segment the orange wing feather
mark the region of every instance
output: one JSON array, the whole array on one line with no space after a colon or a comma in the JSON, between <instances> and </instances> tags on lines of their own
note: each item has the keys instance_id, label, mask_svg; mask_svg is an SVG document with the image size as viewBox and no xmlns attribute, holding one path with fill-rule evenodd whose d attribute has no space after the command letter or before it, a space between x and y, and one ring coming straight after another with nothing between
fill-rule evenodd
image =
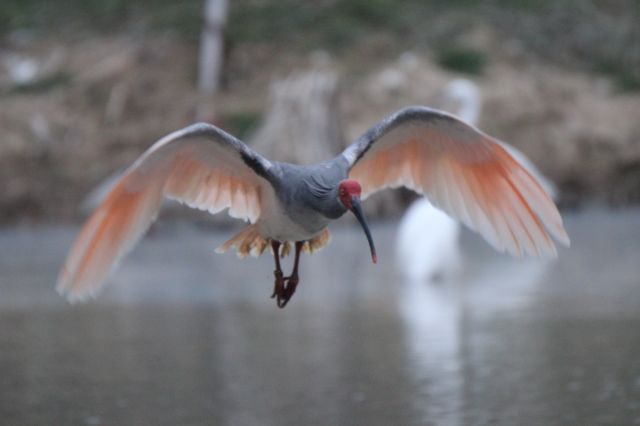
<instances>
[{"instance_id":1,"label":"orange wing feather","mask_svg":"<svg viewBox=\"0 0 640 426\"><path fill-rule=\"evenodd\" d=\"M57 288L59 292L68 294L71 300L84 298L93 295L110 270L118 261L135 243L147 229L159 209L162 199L161 184L150 186L140 191L130 192L126 189L128 177L125 177L113 188L105 200L92 215L82 229L68 256L59 276Z\"/></svg>"},{"instance_id":2,"label":"orange wing feather","mask_svg":"<svg viewBox=\"0 0 640 426\"><path fill-rule=\"evenodd\" d=\"M569 240L555 204L537 180L495 140L471 126L446 113L418 107L400 111L371 130L344 152L353 165L348 175L361 183L363 198L380 189L405 186L427 196L433 203L481 234L498 250L506 250L515 255L558 255L551 236L568 246Z\"/></svg>"},{"instance_id":3,"label":"orange wing feather","mask_svg":"<svg viewBox=\"0 0 640 426\"><path fill-rule=\"evenodd\" d=\"M228 207L230 216L247 220L253 223L260 217L263 197L273 192L271 186L243 162L239 151L247 148L232 137L211 126L199 124L183 129L164 138L152 146L121 178L85 224L71 249L59 275L57 289L71 300L81 299L94 295L104 281L108 273L142 236L157 215L164 196L176 199L193 207L216 213ZM254 160L267 162L248 150L244 155L254 155Z\"/></svg>"}]
</instances>

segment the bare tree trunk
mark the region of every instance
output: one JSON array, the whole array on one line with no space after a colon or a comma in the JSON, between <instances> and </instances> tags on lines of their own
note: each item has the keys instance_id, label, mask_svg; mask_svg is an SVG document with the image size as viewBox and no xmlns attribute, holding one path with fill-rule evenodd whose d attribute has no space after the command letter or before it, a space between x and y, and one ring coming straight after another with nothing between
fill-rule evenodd
<instances>
[{"instance_id":1,"label":"bare tree trunk","mask_svg":"<svg viewBox=\"0 0 640 426\"><path fill-rule=\"evenodd\" d=\"M223 32L226 21L228 8L227 0L205 0L205 22L201 38L199 65L199 77L198 86L201 93L208 95L212 95L216 93L219 87L223 56Z\"/></svg>"},{"instance_id":2,"label":"bare tree trunk","mask_svg":"<svg viewBox=\"0 0 640 426\"><path fill-rule=\"evenodd\" d=\"M264 122L251 139L254 148L269 158L299 164L316 163L333 157L345 148L338 105L338 78L334 72L326 71L310 71L304 73L296 74L271 84L270 89L269 105Z\"/></svg>"}]
</instances>

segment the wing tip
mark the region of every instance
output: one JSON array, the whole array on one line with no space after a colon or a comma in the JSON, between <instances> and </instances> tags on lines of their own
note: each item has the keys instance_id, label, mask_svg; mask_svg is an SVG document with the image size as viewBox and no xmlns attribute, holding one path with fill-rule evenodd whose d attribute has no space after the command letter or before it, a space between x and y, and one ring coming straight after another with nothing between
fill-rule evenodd
<instances>
[{"instance_id":1,"label":"wing tip","mask_svg":"<svg viewBox=\"0 0 640 426\"><path fill-rule=\"evenodd\" d=\"M65 264L62 269L56 284L55 291L61 296L67 299L68 302L72 304L81 303L91 299L95 299L97 296L102 286L102 282L97 285L87 285L84 283L76 281L75 278L70 276L68 268Z\"/></svg>"},{"instance_id":2,"label":"wing tip","mask_svg":"<svg viewBox=\"0 0 640 426\"><path fill-rule=\"evenodd\" d=\"M520 259L524 259L528 257L532 258L545 259L558 259L558 251L556 245L551 242L549 245L541 247L536 245L535 247L535 251L531 251L526 249L524 250L521 249L517 250L507 247L500 249L494 246L496 250L502 253L507 253L513 257Z\"/></svg>"},{"instance_id":3,"label":"wing tip","mask_svg":"<svg viewBox=\"0 0 640 426\"><path fill-rule=\"evenodd\" d=\"M97 289L87 290L83 291L75 290L67 285L65 284L58 284L56 287L56 291L59 295L63 297L71 304L83 303L90 299L95 299L97 295L98 291Z\"/></svg>"},{"instance_id":4,"label":"wing tip","mask_svg":"<svg viewBox=\"0 0 640 426\"><path fill-rule=\"evenodd\" d=\"M569 248L570 246L571 248L571 240L565 228L560 223L559 227L554 234L554 238L565 247Z\"/></svg>"},{"instance_id":5,"label":"wing tip","mask_svg":"<svg viewBox=\"0 0 640 426\"><path fill-rule=\"evenodd\" d=\"M71 282L67 265L64 265L61 270L56 285L55 289L58 295L65 297L70 303L75 303L73 296L73 285Z\"/></svg>"}]
</instances>

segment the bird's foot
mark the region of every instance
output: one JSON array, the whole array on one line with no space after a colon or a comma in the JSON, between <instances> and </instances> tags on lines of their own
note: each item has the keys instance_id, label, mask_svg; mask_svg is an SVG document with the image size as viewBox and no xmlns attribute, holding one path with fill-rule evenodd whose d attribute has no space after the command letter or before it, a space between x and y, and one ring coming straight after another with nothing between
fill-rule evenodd
<instances>
[{"instance_id":1,"label":"bird's foot","mask_svg":"<svg viewBox=\"0 0 640 426\"><path fill-rule=\"evenodd\" d=\"M292 275L284 278L281 271L273 271L276 279L274 286L274 290L271 298L276 298L276 303L279 308L284 308L294 293L298 284L299 280L297 274Z\"/></svg>"},{"instance_id":2,"label":"bird's foot","mask_svg":"<svg viewBox=\"0 0 640 426\"><path fill-rule=\"evenodd\" d=\"M282 271L278 270L274 271L275 280L273 292L271 296L269 297L274 298L278 297L277 298L277 302L279 300L281 296L284 292L284 279Z\"/></svg>"},{"instance_id":3,"label":"bird's foot","mask_svg":"<svg viewBox=\"0 0 640 426\"><path fill-rule=\"evenodd\" d=\"M282 302L279 306L281 308L285 307L289 300L294 294L298 284L299 280L297 273L285 278L286 283L285 284L283 297Z\"/></svg>"}]
</instances>

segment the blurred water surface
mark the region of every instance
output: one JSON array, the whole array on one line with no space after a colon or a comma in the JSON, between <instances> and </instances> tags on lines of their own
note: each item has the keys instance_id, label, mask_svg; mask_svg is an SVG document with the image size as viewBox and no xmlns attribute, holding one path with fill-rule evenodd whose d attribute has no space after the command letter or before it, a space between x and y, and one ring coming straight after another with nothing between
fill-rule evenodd
<instances>
[{"instance_id":1,"label":"blurred water surface","mask_svg":"<svg viewBox=\"0 0 640 426\"><path fill-rule=\"evenodd\" d=\"M3 424L306 425L341 424L386 425L495 425L640 424L640 210L613 212L593 210L565 217L574 247L561 251L559 261L518 261L493 253L484 242L469 234L463 236L464 268L456 282L433 284L403 283L395 269L392 252L395 224L382 222L372 228L379 251L379 265L371 265L365 238L355 227L335 226L331 246L311 257L303 256L301 284L289 306L281 311L269 297L272 287L272 258L240 261L232 255L214 256L213 249L232 234L188 227L157 227L124 262L96 301L72 306L53 291L56 272L77 230L54 228L2 230L0 236L0 412Z\"/></svg>"}]
</instances>

